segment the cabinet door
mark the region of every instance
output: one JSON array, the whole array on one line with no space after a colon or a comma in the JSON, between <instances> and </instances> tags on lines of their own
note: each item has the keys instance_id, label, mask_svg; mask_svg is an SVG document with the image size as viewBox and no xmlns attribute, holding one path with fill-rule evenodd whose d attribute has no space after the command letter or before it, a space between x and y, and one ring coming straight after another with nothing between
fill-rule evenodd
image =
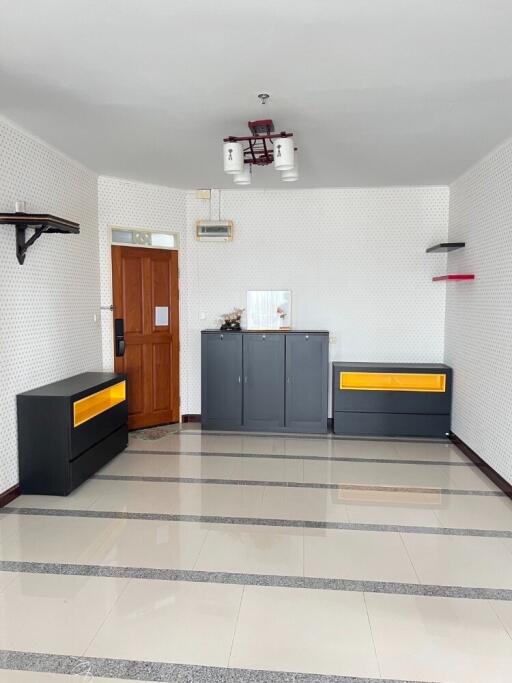
<instances>
[{"instance_id":1,"label":"cabinet door","mask_svg":"<svg viewBox=\"0 0 512 683\"><path fill-rule=\"evenodd\" d=\"M202 427L208 429L222 429L239 428L242 424L242 335L228 332L224 333L214 333L202 334Z\"/></svg>"},{"instance_id":2,"label":"cabinet door","mask_svg":"<svg viewBox=\"0 0 512 683\"><path fill-rule=\"evenodd\" d=\"M302 432L327 432L328 372L328 335L295 333L286 335L286 428L291 431Z\"/></svg>"},{"instance_id":3,"label":"cabinet door","mask_svg":"<svg viewBox=\"0 0 512 683\"><path fill-rule=\"evenodd\" d=\"M244 339L244 425L247 430L282 430L284 426L284 385L285 363L285 336L281 334L266 334L252 333L243 335Z\"/></svg>"}]
</instances>

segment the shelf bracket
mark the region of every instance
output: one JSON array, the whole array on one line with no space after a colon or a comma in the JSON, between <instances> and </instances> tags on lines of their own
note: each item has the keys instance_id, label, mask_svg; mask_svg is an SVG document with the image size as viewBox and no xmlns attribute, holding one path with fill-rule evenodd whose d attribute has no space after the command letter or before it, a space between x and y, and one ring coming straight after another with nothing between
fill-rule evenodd
<instances>
[{"instance_id":1,"label":"shelf bracket","mask_svg":"<svg viewBox=\"0 0 512 683\"><path fill-rule=\"evenodd\" d=\"M20 265L23 265L28 248L34 244L35 242L45 231L43 226L36 227L33 235L26 241L26 234L27 226L25 225L16 224L16 251L17 259Z\"/></svg>"}]
</instances>

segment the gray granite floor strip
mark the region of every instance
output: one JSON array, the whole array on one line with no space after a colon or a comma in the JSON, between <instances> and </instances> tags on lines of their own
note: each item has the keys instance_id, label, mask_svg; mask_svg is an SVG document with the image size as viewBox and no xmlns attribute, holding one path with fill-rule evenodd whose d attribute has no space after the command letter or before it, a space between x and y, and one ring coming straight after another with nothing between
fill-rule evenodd
<instances>
[{"instance_id":1,"label":"gray granite floor strip","mask_svg":"<svg viewBox=\"0 0 512 683\"><path fill-rule=\"evenodd\" d=\"M470 461L440 461L409 459L360 457L350 456L325 456L282 454L236 453L231 452L199 451L155 450L141 450L128 448L124 453L141 454L166 455L179 455L205 457L211 456L237 458L279 459L294 460L321 461L346 462L378 463L385 464L397 464L438 466L471 467L476 467L476 465Z\"/></svg>"},{"instance_id":2,"label":"gray granite floor strip","mask_svg":"<svg viewBox=\"0 0 512 683\"><path fill-rule=\"evenodd\" d=\"M409 583L294 576L252 574L240 573L200 571L194 570L74 564L64 563L45 563L2 560L0 564L0 571L26 573L69 575L155 580L266 586L352 592L365 592L433 597L489 600L512 601L512 589L503 589L457 586L447 585L429 585Z\"/></svg>"},{"instance_id":3,"label":"gray granite floor strip","mask_svg":"<svg viewBox=\"0 0 512 683\"><path fill-rule=\"evenodd\" d=\"M54 508L38 508L18 507L10 505L0 509L0 515L12 514L34 516L50 516L122 519L132 519L150 521L186 522L197 523L245 525L302 528L339 529L357 531L372 531L442 535L508 538L512 538L512 530L505 530L416 526L409 526L385 524L369 524L308 520L250 517L233 517L210 515L147 513L141 512L85 510Z\"/></svg>"},{"instance_id":4,"label":"gray granite floor strip","mask_svg":"<svg viewBox=\"0 0 512 683\"><path fill-rule=\"evenodd\" d=\"M335 483L302 482L286 481L250 480L211 478L174 477L138 475L99 474L90 477L94 479L122 481L138 481L158 483L212 484L217 485L250 486L277 487L306 488L336 490L352 490L375 491L417 493L450 495L508 497L503 491L453 489L425 487L414 487L371 485L366 485Z\"/></svg>"},{"instance_id":5,"label":"gray granite floor strip","mask_svg":"<svg viewBox=\"0 0 512 683\"><path fill-rule=\"evenodd\" d=\"M268 671L228 668L146 661L100 658L83 656L79 657L65 655L6 650L0 650L0 669L74 675L79 680L94 680L99 677L124 679L138 681L150 681L156 683L339 683L418 683L413 681L399 681L395 679L381 679Z\"/></svg>"}]
</instances>

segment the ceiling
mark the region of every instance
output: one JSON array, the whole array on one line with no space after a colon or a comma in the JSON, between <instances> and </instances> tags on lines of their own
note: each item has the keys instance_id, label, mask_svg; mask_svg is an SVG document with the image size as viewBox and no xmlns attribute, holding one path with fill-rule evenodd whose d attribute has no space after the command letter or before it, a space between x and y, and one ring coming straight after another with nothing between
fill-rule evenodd
<instances>
[{"instance_id":1,"label":"ceiling","mask_svg":"<svg viewBox=\"0 0 512 683\"><path fill-rule=\"evenodd\" d=\"M233 186L222 170L222 137L247 133L246 120L273 117L278 130L294 131L301 158L301 180L293 185L280 183L277 172L268 167L255 169L253 187L330 187L447 184L512 133L512 2L505 0L260 0L37 0L0 0L0 113L100 173L184 188ZM270 103L262 107L256 95L263 91L271 93Z\"/></svg>"}]
</instances>

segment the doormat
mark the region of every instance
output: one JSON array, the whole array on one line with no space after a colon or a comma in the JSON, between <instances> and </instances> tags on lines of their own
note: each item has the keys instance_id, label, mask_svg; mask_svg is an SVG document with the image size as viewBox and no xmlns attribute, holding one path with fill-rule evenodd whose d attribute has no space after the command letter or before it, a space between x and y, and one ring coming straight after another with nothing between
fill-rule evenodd
<instances>
[{"instance_id":1,"label":"doormat","mask_svg":"<svg viewBox=\"0 0 512 683\"><path fill-rule=\"evenodd\" d=\"M172 424L138 430L131 432L131 437L138 439L147 440L155 440L160 439L170 434L177 433L179 430L179 424Z\"/></svg>"}]
</instances>

